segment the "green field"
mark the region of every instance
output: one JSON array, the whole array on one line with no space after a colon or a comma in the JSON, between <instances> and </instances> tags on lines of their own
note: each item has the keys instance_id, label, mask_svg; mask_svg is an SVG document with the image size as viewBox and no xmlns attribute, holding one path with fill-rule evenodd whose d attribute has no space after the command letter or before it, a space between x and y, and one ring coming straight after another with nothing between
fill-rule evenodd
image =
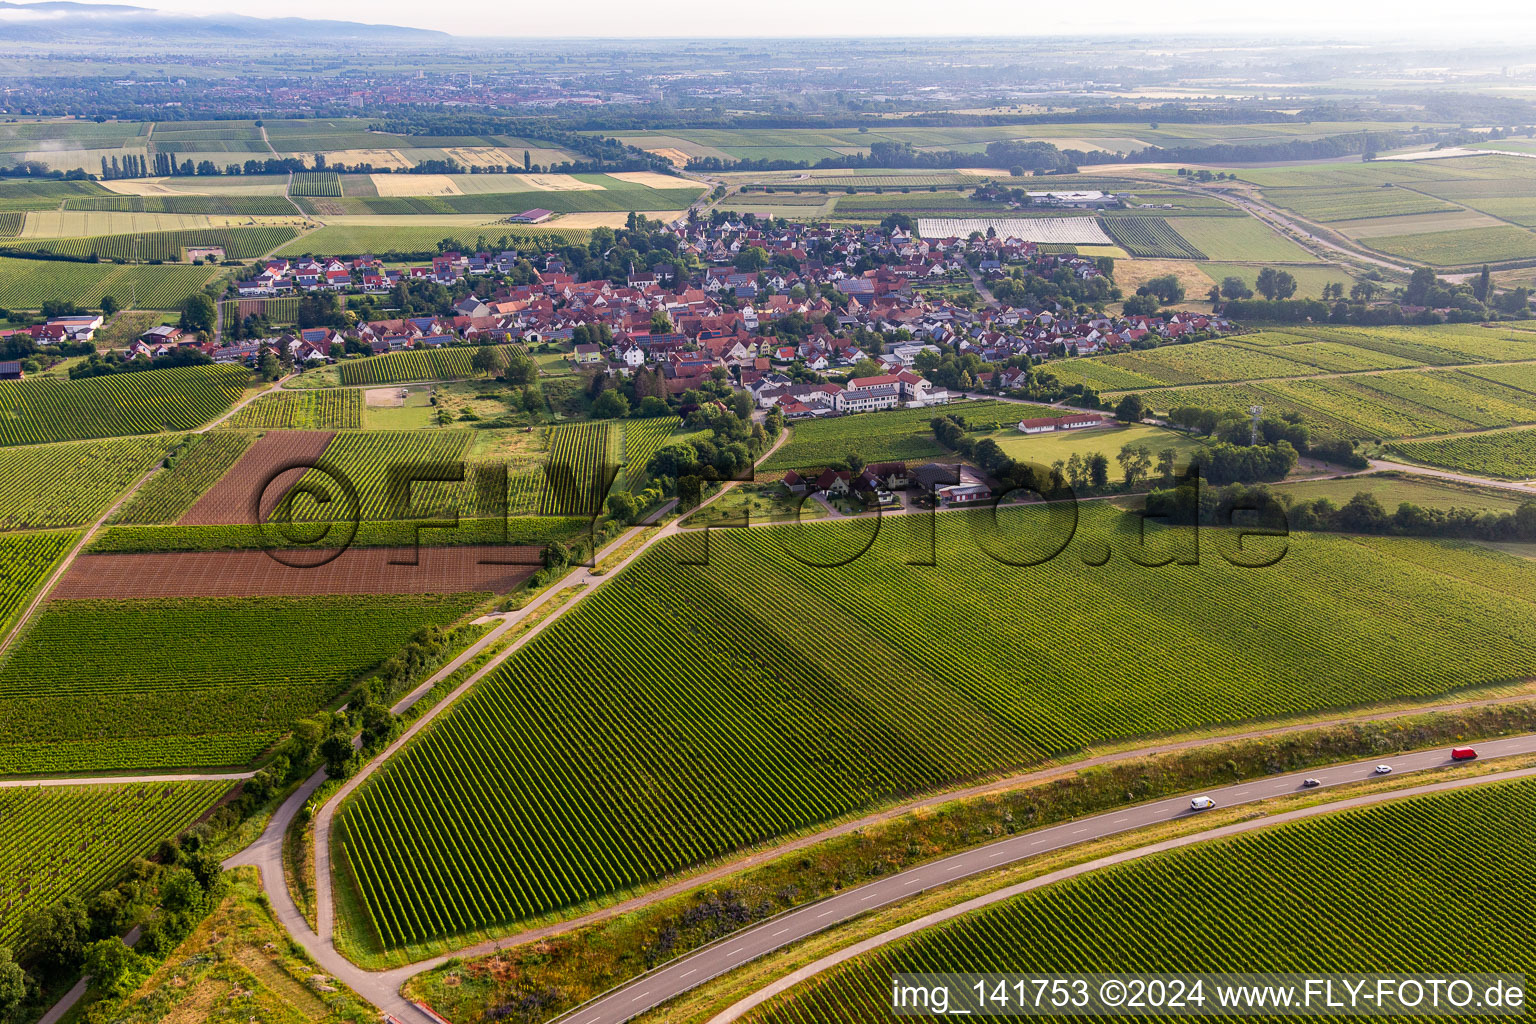
<instances>
[{"instance_id":1,"label":"green field","mask_svg":"<svg viewBox=\"0 0 1536 1024\"><path fill-rule=\"evenodd\" d=\"M200 195L115 196L66 200L64 209L72 211L93 211L221 216L260 216L297 217L298 211L284 195L238 194Z\"/></svg>"},{"instance_id":2,"label":"green field","mask_svg":"<svg viewBox=\"0 0 1536 1024\"><path fill-rule=\"evenodd\" d=\"M1456 266L1477 263L1536 258L1536 232L1513 226L1486 227L1369 238L1368 245L1381 251L1437 266Z\"/></svg>"},{"instance_id":3,"label":"green field","mask_svg":"<svg viewBox=\"0 0 1536 1024\"><path fill-rule=\"evenodd\" d=\"M1106 427L1053 432L1048 434L1026 435L1013 428L1005 428L990 436L1013 459L1049 467L1058 461L1067 461L1074 455L1088 456L1093 453L1102 453L1110 460L1110 481L1123 481L1123 471L1115 460L1122 447L1127 444L1148 447L1155 463L1163 449L1173 449L1176 453L1176 464L1181 467L1186 464L1189 453L1204 446L1203 442L1185 433L1148 425L1112 424Z\"/></svg>"},{"instance_id":4,"label":"green field","mask_svg":"<svg viewBox=\"0 0 1536 1024\"><path fill-rule=\"evenodd\" d=\"M818 468L856 454L868 462L938 458L947 452L934 438L930 423L934 418L949 415L962 416L972 429L991 429L1015 423L1033 414L1046 415L1045 408L1014 403L970 401L936 408L891 410L794 423L790 439L758 468L768 472Z\"/></svg>"},{"instance_id":5,"label":"green field","mask_svg":"<svg viewBox=\"0 0 1536 1024\"><path fill-rule=\"evenodd\" d=\"M501 224L467 225L457 223L415 224L407 222L387 224L330 224L300 237L280 248L275 255L284 256L319 254L346 256L372 254L437 252L440 240L451 239L465 247L474 247L478 237L484 236L490 245L497 248L539 248L585 243L591 233L583 229L562 229L557 226L543 231L531 231L525 227Z\"/></svg>"},{"instance_id":6,"label":"green field","mask_svg":"<svg viewBox=\"0 0 1536 1024\"><path fill-rule=\"evenodd\" d=\"M272 521L345 521L357 516L370 521L410 518L437 518L454 513L471 516L476 513L462 506L467 493L472 500L480 495L479 481L466 465L474 432L467 430L419 430L411 431L361 431L337 433L326 448L315 468L306 474L272 512ZM408 471L419 474L445 473L449 480L406 483ZM357 506L337 487L334 473L356 489ZM324 500L306 490L310 487L324 493ZM484 514L494 515L502 509L491 507Z\"/></svg>"},{"instance_id":7,"label":"green field","mask_svg":"<svg viewBox=\"0 0 1536 1024\"><path fill-rule=\"evenodd\" d=\"M478 346L457 345L440 348L420 348L343 361L339 366L340 380L343 385L375 385L466 378L480 375L470 366ZM520 345L496 346L506 354L516 351L525 352L526 348Z\"/></svg>"},{"instance_id":8,"label":"green field","mask_svg":"<svg viewBox=\"0 0 1536 1024\"><path fill-rule=\"evenodd\" d=\"M1385 510L1395 511L1400 503L1407 502L1426 508L1448 511L1455 508L1504 513L1513 511L1536 497L1536 493L1528 497L1507 489L1471 486L1424 476L1385 472L1336 479L1302 480L1269 485L1275 494L1297 501L1313 501L1324 497L1338 506L1346 505L1357 493L1371 494Z\"/></svg>"},{"instance_id":9,"label":"green field","mask_svg":"<svg viewBox=\"0 0 1536 1024\"><path fill-rule=\"evenodd\" d=\"M80 526L94 521L119 494L144 475L165 456L175 440L164 436L78 442L0 449L0 530Z\"/></svg>"},{"instance_id":10,"label":"green field","mask_svg":"<svg viewBox=\"0 0 1536 1024\"><path fill-rule=\"evenodd\" d=\"M89 547L90 553L117 553L270 549L271 533L257 525L110 525L94 537ZM514 516L507 518L461 518L456 528L431 530L430 539L434 546L469 544L538 544L573 541L591 529L590 519L534 516ZM373 521L360 523L349 547L412 546L419 540L413 521Z\"/></svg>"},{"instance_id":11,"label":"green field","mask_svg":"<svg viewBox=\"0 0 1536 1024\"><path fill-rule=\"evenodd\" d=\"M1402 442L1390 446L1391 453L1411 461L1482 476L1522 480L1536 477L1536 430L1498 431L1437 440Z\"/></svg>"},{"instance_id":12,"label":"green field","mask_svg":"<svg viewBox=\"0 0 1536 1024\"><path fill-rule=\"evenodd\" d=\"M1536 925L1528 872L1536 847L1531 831L1505 828L1503 823L1536 812L1536 782L1518 780L1350 810L1177 850L1048 885L925 930L812 978L742 1018L755 1024L860 1024L890 1015L893 975L922 972L1080 972L1087 968L1144 972L1305 972L1318 974L1416 970L1427 964L1447 976L1475 972L1515 973L1536 971L1532 945L1523 939ZM1469 907L1486 926L1467 927ZM1084 922L1113 922L1113 927L1084 927Z\"/></svg>"},{"instance_id":13,"label":"green field","mask_svg":"<svg viewBox=\"0 0 1536 1024\"><path fill-rule=\"evenodd\" d=\"M699 197L701 189L696 187L661 189L632 185L622 189L580 190L547 190L495 193L473 193L461 195L358 197L328 199L298 198L298 204L308 212L324 216L470 214L510 216L531 209L546 209L556 213L651 211L683 210Z\"/></svg>"},{"instance_id":14,"label":"green field","mask_svg":"<svg viewBox=\"0 0 1536 1024\"><path fill-rule=\"evenodd\" d=\"M0 640L7 636L32 595L78 539L79 534L70 532L0 533Z\"/></svg>"},{"instance_id":15,"label":"green field","mask_svg":"<svg viewBox=\"0 0 1536 1024\"><path fill-rule=\"evenodd\" d=\"M1314 262L1315 258L1297 244L1277 233L1264 223L1254 218L1210 217L1174 217L1167 220L1168 226L1207 258L1214 261L1296 263ZM1114 224L1114 219L1106 218L1106 223Z\"/></svg>"},{"instance_id":16,"label":"green field","mask_svg":"<svg viewBox=\"0 0 1536 1024\"><path fill-rule=\"evenodd\" d=\"M297 197L342 197L341 179L335 172L325 171L316 172L298 172L293 175L289 187L289 195Z\"/></svg>"},{"instance_id":17,"label":"green field","mask_svg":"<svg viewBox=\"0 0 1536 1024\"><path fill-rule=\"evenodd\" d=\"M1452 203L1406 189L1387 186L1372 188L1313 188L1267 189L1263 195L1273 203L1314 220L1330 222L1454 211L1460 209Z\"/></svg>"},{"instance_id":18,"label":"green field","mask_svg":"<svg viewBox=\"0 0 1536 1024\"><path fill-rule=\"evenodd\" d=\"M4 243L7 248L85 257L95 254L103 259L176 262L183 261L187 247L223 246L225 258L244 260L262 256L298 236L298 229L282 226L207 228L61 239L21 239Z\"/></svg>"},{"instance_id":19,"label":"green field","mask_svg":"<svg viewBox=\"0 0 1536 1024\"><path fill-rule=\"evenodd\" d=\"M63 201L74 198L109 196L111 192L95 182L10 179L0 179L0 211L23 211L56 209Z\"/></svg>"},{"instance_id":20,"label":"green field","mask_svg":"<svg viewBox=\"0 0 1536 1024\"><path fill-rule=\"evenodd\" d=\"M353 389L329 389L312 391L280 391L261 397L242 408L226 424L235 428L326 430L356 429L362 426L363 397L360 391Z\"/></svg>"},{"instance_id":21,"label":"green field","mask_svg":"<svg viewBox=\"0 0 1536 1024\"><path fill-rule=\"evenodd\" d=\"M71 896L83 899L116 880L133 858L151 855L162 840L173 838L195 821L229 789L229 783L204 781L173 784L12 788L0 791L0 872L0 944L16 946L28 914Z\"/></svg>"},{"instance_id":22,"label":"green field","mask_svg":"<svg viewBox=\"0 0 1536 1024\"><path fill-rule=\"evenodd\" d=\"M1175 258L1197 260L1207 259L1206 254L1173 229L1167 220L1158 217L1121 216L1101 218L1101 222L1109 236L1133 257L1144 258Z\"/></svg>"},{"instance_id":23,"label":"green field","mask_svg":"<svg viewBox=\"0 0 1536 1024\"><path fill-rule=\"evenodd\" d=\"M240 432L215 431L189 437L190 447L177 453L174 464L151 477L112 517L111 522L125 524L172 523L182 515L239 460L254 439L254 435Z\"/></svg>"},{"instance_id":24,"label":"green field","mask_svg":"<svg viewBox=\"0 0 1536 1024\"><path fill-rule=\"evenodd\" d=\"M335 597L247 598L120 601L52 601L43 607L0 665L0 770L58 771L100 767L222 766L246 763L295 720L327 707L363 673L398 651L419 628L456 621L483 596Z\"/></svg>"},{"instance_id":25,"label":"green field","mask_svg":"<svg viewBox=\"0 0 1536 1024\"><path fill-rule=\"evenodd\" d=\"M0 447L196 428L229 408L244 390L250 372L239 366L197 366L115 374L72 381L46 377L0 382Z\"/></svg>"},{"instance_id":26,"label":"green field","mask_svg":"<svg viewBox=\"0 0 1536 1024\"><path fill-rule=\"evenodd\" d=\"M180 308L188 297L210 283L220 271L213 267L182 265L178 266L126 265L0 257L0 307L35 310L50 301L74 302L87 307L99 307L104 296L112 296L125 308L174 310Z\"/></svg>"},{"instance_id":27,"label":"green field","mask_svg":"<svg viewBox=\"0 0 1536 1024\"><path fill-rule=\"evenodd\" d=\"M1228 564L1233 538L1202 530L1199 564L1148 570L1133 563L1189 546L1192 537L1154 530L1147 552L1136 551L1136 517L1092 504L1079 509L1075 534L1063 555L1028 568L1066 540L1071 512L1050 505L964 513L714 532L707 550L697 536L670 538L537 636L361 787L338 815L338 871L362 899L355 940L364 948L419 950L439 936L478 934L640 885L719 856L901 797L1038 762L1101 742L1416 696L1528 676L1536 634L1536 565L1496 554L1498 575L1460 550L1417 543L1382 549L1328 535L1292 535L1285 556L1260 572Z\"/></svg>"}]
</instances>

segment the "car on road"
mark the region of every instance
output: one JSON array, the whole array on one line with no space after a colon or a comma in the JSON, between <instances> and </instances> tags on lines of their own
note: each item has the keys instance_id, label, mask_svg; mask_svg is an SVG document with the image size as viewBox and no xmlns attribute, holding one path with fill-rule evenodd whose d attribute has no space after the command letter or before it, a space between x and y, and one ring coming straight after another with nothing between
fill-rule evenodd
<instances>
[{"instance_id":1,"label":"car on road","mask_svg":"<svg viewBox=\"0 0 1536 1024\"><path fill-rule=\"evenodd\" d=\"M1459 761L1476 759L1478 755L1475 749L1470 747L1460 747L1452 749L1451 754L1452 759Z\"/></svg>"},{"instance_id":2,"label":"car on road","mask_svg":"<svg viewBox=\"0 0 1536 1024\"><path fill-rule=\"evenodd\" d=\"M1215 802L1212 798L1206 796L1202 796L1191 799L1191 811L1200 811L1214 808L1216 806Z\"/></svg>"},{"instance_id":3,"label":"car on road","mask_svg":"<svg viewBox=\"0 0 1536 1024\"><path fill-rule=\"evenodd\" d=\"M1383 764L1379 764L1374 768L1374 773L1378 775L1385 775L1393 772L1393 768L1391 765Z\"/></svg>"},{"instance_id":4,"label":"car on road","mask_svg":"<svg viewBox=\"0 0 1536 1024\"><path fill-rule=\"evenodd\" d=\"M1314 788L1320 786L1321 784L1320 780L1316 778L1306 778L1302 784L1303 788Z\"/></svg>"}]
</instances>

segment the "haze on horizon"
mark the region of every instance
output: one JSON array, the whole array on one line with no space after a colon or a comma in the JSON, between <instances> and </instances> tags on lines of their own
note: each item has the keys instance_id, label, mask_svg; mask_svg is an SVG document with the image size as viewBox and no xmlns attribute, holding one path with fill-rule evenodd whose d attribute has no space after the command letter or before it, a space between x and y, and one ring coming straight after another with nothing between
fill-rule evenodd
<instances>
[{"instance_id":1,"label":"haze on horizon","mask_svg":"<svg viewBox=\"0 0 1536 1024\"><path fill-rule=\"evenodd\" d=\"M789 0L774 7L774 19L766 24L761 9L721 5L703 0L672 0L660 6L619 0L591 0L577 7L513 6L491 0L467 0L429 5L412 0L335 0L321 10L306 0L268 0L257 16L319 18L433 29L467 37L620 39L628 37L764 39L792 37L916 37L963 36L1020 37L1098 35L1251 35L1272 39L1297 38L1360 41L1428 41L1505 44L1536 29L1526 0L1494 0L1478 5L1476 18L1452 17L1444 4L1421 1L1360 0L1344 6L1329 0L1300 0L1275 8L1171 8L1138 0L1105 0L1090 6L1020 3L1009 0L958 0L940 5L918 0L858 0L832 5L810 0ZM134 5L191 15L231 13L226 4L212 0L123 0ZM110 3L114 0L82 0L88 3Z\"/></svg>"}]
</instances>

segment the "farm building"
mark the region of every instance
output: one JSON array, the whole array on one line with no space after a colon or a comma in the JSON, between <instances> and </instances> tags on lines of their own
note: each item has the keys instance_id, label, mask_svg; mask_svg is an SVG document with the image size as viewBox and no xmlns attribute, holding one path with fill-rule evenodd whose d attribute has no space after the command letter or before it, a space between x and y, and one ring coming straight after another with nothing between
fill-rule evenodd
<instances>
[{"instance_id":1,"label":"farm building","mask_svg":"<svg viewBox=\"0 0 1536 1024\"><path fill-rule=\"evenodd\" d=\"M1018 422L1018 430L1027 434L1045 433L1060 430L1082 429L1101 425L1106 421L1100 417L1084 414L1064 417L1046 417L1025 419Z\"/></svg>"},{"instance_id":2,"label":"farm building","mask_svg":"<svg viewBox=\"0 0 1536 1024\"><path fill-rule=\"evenodd\" d=\"M20 361L0 361L0 380L21 380L24 376Z\"/></svg>"},{"instance_id":3,"label":"farm building","mask_svg":"<svg viewBox=\"0 0 1536 1024\"><path fill-rule=\"evenodd\" d=\"M536 224L549 220L554 214L551 210L537 208L522 212L509 218L509 223Z\"/></svg>"},{"instance_id":4,"label":"farm building","mask_svg":"<svg viewBox=\"0 0 1536 1024\"><path fill-rule=\"evenodd\" d=\"M917 485L920 491L932 494L937 501L946 504L968 504L983 501L991 497L993 488L975 468L961 464L928 463L910 471L909 480Z\"/></svg>"}]
</instances>

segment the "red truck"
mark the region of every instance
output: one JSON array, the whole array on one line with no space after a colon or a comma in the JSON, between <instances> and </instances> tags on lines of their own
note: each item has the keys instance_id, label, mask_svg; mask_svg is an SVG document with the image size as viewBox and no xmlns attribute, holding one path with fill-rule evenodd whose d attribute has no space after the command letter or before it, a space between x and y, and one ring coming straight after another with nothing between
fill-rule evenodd
<instances>
[{"instance_id":1,"label":"red truck","mask_svg":"<svg viewBox=\"0 0 1536 1024\"><path fill-rule=\"evenodd\" d=\"M1470 747L1460 747L1452 749L1451 754L1452 759L1458 761L1476 759L1478 755L1475 749Z\"/></svg>"}]
</instances>

